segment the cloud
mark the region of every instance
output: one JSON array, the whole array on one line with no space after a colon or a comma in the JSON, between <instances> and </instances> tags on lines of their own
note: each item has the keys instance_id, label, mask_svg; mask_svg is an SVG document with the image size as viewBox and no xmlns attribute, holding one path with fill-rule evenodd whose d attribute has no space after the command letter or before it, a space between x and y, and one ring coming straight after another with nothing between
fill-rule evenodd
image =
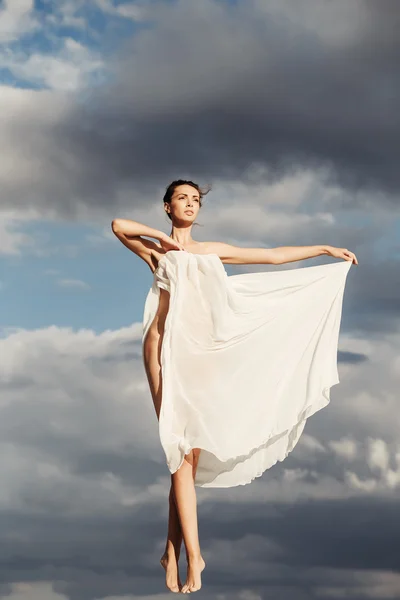
<instances>
[{"instance_id":1,"label":"cloud","mask_svg":"<svg viewBox=\"0 0 400 600\"><path fill-rule=\"evenodd\" d=\"M94 0L95 4L105 13L114 16L130 19L134 21L141 21L145 19L149 13L149 2L126 2L119 4L114 4L112 0Z\"/></svg>"},{"instance_id":2,"label":"cloud","mask_svg":"<svg viewBox=\"0 0 400 600\"><path fill-rule=\"evenodd\" d=\"M20 230L26 222L33 222L39 219L38 212L27 207L27 211L24 213L10 209L8 210L5 209L0 212L0 255L18 255L27 248L31 249L36 246L34 237Z\"/></svg>"},{"instance_id":3,"label":"cloud","mask_svg":"<svg viewBox=\"0 0 400 600\"><path fill-rule=\"evenodd\" d=\"M338 585L330 587L329 584L317 586L315 590L318 598L344 599L387 600L395 600L398 596L400 588L400 574L388 571L383 571L367 572L363 570L359 570L351 573L347 577L348 581L347 585Z\"/></svg>"},{"instance_id":4,"label":"cloud","mask_svg":"<svg viewBox=\"0 0 400 600\"><path fill-rule=\"evenodd\" d=\"M2 6L0 6L0 43L11 42L19 38L20 36L38 29L39 23L34 14L34 0L3 0Z\"/></svg>"},{"instance_id":5,"label":"cloud","mask_svg":"<svg viewBox=\"0 0 400 600\"><path fill-rule=\"evenodd\" d=\"M393 143L398 118L389 96L385 104L379 96L387 86L371 85L382 77L382 65L370 61L362 67L362 58L372 54L391 70L390 52L396 43L384 10L379 16L383 28L376 33L370 28L376 13L373 3L357 0L351 5L307 2L301 12L293 2L250 2L248 10L207 0L203 4L178 1L167 6L150 4L152 27L141 28L107 60L70 38L64 40L59 53L52 56L15 54L14 60L24 74L55 88L51 90L0 89L0 135L6 151L0 168L1 208L24 215L28 207L49 220L95 220L102 228L116 216L130 217L168 231L171 223L163 218L161 200L166 183L180 175L214 184L199 217L199 235L206 239L221 239L238 245L261 246L328 244L355 250L360 262L346 296L349 320L343 324L374 335L391 330L399 308L398 215L395 193L397 168ZM33 245L13 220L14 235L3 239L4 253L22 252ZM80 87L98 69L112 73L111 81L94 87ZM392 95L397 96L397 76L393 70ZM390 3L389 16L393 17L397 8ZM42 251L40 238L33 246ZM194 28L202 35L190 35Z\"/></svg>"},{"instance_id":6,"label":"cloud","mask_svg":"<svg viewBox=\"0 0 400 600\"><path fill-rule=\"evenodd\" d=\"M82 0L60 0L56 1L52 0L48 0L47 4L50 10L44 14L44 22L48 25L63 28L73 28L78 30L87 29L89 25L87 19L80 14L83 4ZM92 4L91 0L85 4Z\"/></svg>"},{"instance_id":7,"label":"cloud","mask_svg":"<svg viewBox=\"0 0 400 600\"><path fill-rule=\"evenodd\" d=\"M324 171L329 183L353 193L346 198L347 208L368 201L358 190L368 190L382 203L395 203L398 182L396 157L398 79L390 51L395 53L394 40L389 44L385 34L392 29L393 13L380 10L381 29L374 31L368 25L375 16L374 4L356 0L357 8L349 9L342 3L334 8L328 3L307 2L301 18L291 2L249 2L244 9L240 3L230 6L209 0L200 3L179 0L167 5L157 4L152 15L152 27L141 29L106 61L103 68L112 75L109 82L97 87L84 103L70 99L61 99L62 106L68 103L68 110L47 128L45 155L55 153L54 169L39 182L32 181L32 196L41 198L45 186L45 197L54 199L66 195L65 173L73 174L76 184L68 177L70 206L76 208L79 200L86 206L126 205L126 197L121 190L134 189L136 201L150 194L154 196L161 186L179 172L209 180L246 181L259 166L259 180L271 184L297 171ZM69 41L59 57L30 56L19 68L37 71L36 77L59 89L75 89L82 76L102 67L101 60L76 42ZM345 24L350 10L357 35L344 46L331 43L340 23ZM49 111L59 115L60 94L48 98L38 95L31 101L31 111L38 111L45 101ZM32 157L35 148L30 137L20 140L13 123L14 145L23 145L23 157ZM307 19L315 8L318 17L311 17L312 28ZM365 61L372 53L383 60ZM40 125L31 122L30 129L34 132ZM50 180L56 171L58 176L56 184ZM293 10L296 18L286 18ZM21 198L21 187L14 193Z\"/></svg>"},{"instance_id":8,"label":"cloud","mask_svg":"<svg viewBox=\"0 0 400 600\"><path fill-rule=\"evenodd\" d=\"M397 598L400 590L398 495L400 483L398 392L399 363L398 166L398 3L387 0L384 12L377 3L361 0L348 3L249 0L248 4L178 0L173 3L96 3L105 15L148 23L107 58L72 37L64 37L53 55L4 48L0 59L17 75L49 90L0 88L0 135L4 151L0 165L1 251L5 258L50 252L47 239L25 225L38 220L99 222L99 234L87 236L85 244L105 244L114 239L105 224L116 216L130 217L166 231L171 224L163 219L161 198L166 184L178 175L214 184L199 217L198 235L239 244L269 246L326 243L355 250L360 261L346 289L339 355L340 386L333 388L330 406L311 418L295 452L249 487L198 491L200 535L207 566L201 595L218 600L258 600L265 597L302 600L333 598ZM0 506L2 517L2 594L16 600L30 598L163 599L163 572L158 562L164 549L170 479L158 438L157 423L141 359L141 323L100 333L54 326L29 331L4 324L1 339ZM2 3L10 27L2 42L9 45L37 27L31 3ZM55 13L44 18L48 25L92 29L78 3L64 2ZM58 285L87 287L85 281L65 278L61 270L49 270ZM113 75L106 84L90 87L99 69ZM70 246L71 255L80 257L76 246Z\"/></svg>"},{"instance_id":9,"label":"cloud","mask_svg":"<svg viewBox=\"0 0 400 600\"><path fill-rule=\"evenodd\" d=\"M170 224L163 219L162 202L163 188L150 178L137 180L132 186L124 182L123 165L131 156L119 157L117 152L109 152L100 139L96 148L82 138L79 145L73 136L79 132L68 127L68 123L72 123L76 108L71 96L48 90L34 91L3 87L0 96L0 134L7 151L0 166L1 193L0 199L3 210L3 227L6 234L2 243L2 253L49 252L42 238L32 239L23 230L27 215L36 220L45 214L47 220L91 220L104 228L117 215L151 224L156 228L169 231ZM346 293L346 305L353 327L377 335L382 331L391 331L400 306L398 278L400 272L395 247L397 236L393 210L381 205L375 209L373 221L360 204L355 210L355 224L347 218L352 199L350 192L330 183L325 170L295 170L280 180L265 181L266 169L253 169L248 182L225 181L222 174L213 181L213 191L207 196L198 220L201 226L198 230L203 239L220 239L241 246L268 246L326 244L349 248L357 253L360 264L352 273L352 284ZM386 244L388 255L382 259L376 249ZM280 268L295 268L297 264L288 264ZM365 202L372 202L368 194L364 194ZM85 136L83 124L79 134ZM92 136L98 136L99 126ZM91 130L89 121L84 127Z\"/></svg>"},{"instance_id":10,"label":"cloud","mask_svg":"<svg viewBox=\"0 0 400 600\"><path fill-rule=\"evenodd\" d=\"M331 441L329 444L330 448L340 457L349 461L354 460L357 456L358 452L357 443L354 439L348 438L342 438L336 441Z\"/></svg>"},{"instance_id":11,"label":"cloud","mask_svg":"<svg viewBox=\"0 0 400 600\"><path fill-rule=\"evenodd\" d=\"M163 549L170 481L157 432L157 423L141 359L141 323L123 329L95 334L91 331L55 327L28 331L21 329L8 330L0 341L2 360L1 380L0 473L4 485L0 494L0 506L3 516L3 553L8 556L24 556L24 568L20 565L20 581L59 580L62 567L64 584L55 584L54 591L69 598L84 585L86 598L139 597L159 593L162 574L157 565ZM341 345L347 352L363 352L369 360L358 362L339 362L340 388L333 388L330 406L311 418L297 448L284 462L270 470L254 485L226 490L197 490L202 546L209 569L205 576L205 593L213 597L218 593L230 595L262 594L274 584L285 600L306 583L311 598L322 598L353 587L344 574L360 569L397 571L395 560L399 535L396 516L400 466L398 428L388 399L395 405L399 335L387 336L386 340L364 340L343 335ZM108 573L106 580L92 572L94 566ZM390 589L396 577L380 588L376 579L376 589ZM15 576L3 569L4 580L15 580ZM379 394L386 397L386 411L382 410ZM343 421L348 437L341 432ZM37 547L38 536L42 541L41 549ZM378 372L381 380L373 385Z\"/></svg>"},{"instance_id":12,"label":"cloud","mask_svg":"<svg viewBox=\"0 0 400 600\"><path fill-rule=\"evenodd\" d=\"M53 53L33 52L27 53L25 49L16 50L12 52L3 50L0 54L0 60L3 68L7 68L17 77L22 80L27 81L32 85L39 85L46 88L69 92L77 90L87 85L91 80L92 76L102 74L105 65L98 53L69 37L65 37L59 47Z\"/></svg>"},{"instance_id":13,"label":"cloud","mask_svg":"<svg viewBox=\"0 0 400 600\"><path fill-rule=\"evenodd\" d=\"M164 169L174 167L178 158L181 170L199 170L210 175L242 176L252 164L268 165L271 178L279 178L295 165L305 167L327 166L342 186L350 189L369 188L394 192L398 183L393 159L396 98L399 92L397 75L390 54L384 63L388 69L382 74L382 65L372 61L365 63L372 46L377 54L387 48L384 33L394 15L381 11L382 29L375 35L369 26L360 27L357 36L342 46L333 44L328 33L337 29L338 20L343 23L350 12L342 4L334 10L337 18L333 19L328 3L307 2L302 18L294 21L284 17L294 3L249 2L244 9L240 3L233 8L207 0L203 3L179 2L160 10L155 29L143 32L125 45L114 61L116 79L101 112L102 120L118 113L125 124L125 138L130 147L133 168L141 178L147 172L146 161L156 161ZM360 1L352 11L354 23L372 20L376 12L369 3ZM305 23L318 3L319 36ZM384 97L381 83L385 76L391 83L391 94ZM148 128L157 135L158 143L153 144ZM201 35L192 36L193 28L201 31ZM181 143L185 143L185 153L180 153ZM153 128L155 114L158 128Z\"/></svg>"}]
</instances>

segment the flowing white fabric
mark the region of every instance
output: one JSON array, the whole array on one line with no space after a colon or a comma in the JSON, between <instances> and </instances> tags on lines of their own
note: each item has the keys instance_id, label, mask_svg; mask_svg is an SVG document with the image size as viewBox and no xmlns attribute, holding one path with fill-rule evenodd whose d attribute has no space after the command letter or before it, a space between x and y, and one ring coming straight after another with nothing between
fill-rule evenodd
<instances>
[{"instance_id":1,"label":"flowing white fabric","mask_svg":"<svg viewBox=\"0 0 400 600\"><path fill-rule=\"evenodd\" d=\"M218 254L194 254L186 251L172 250L163 255L154 274L154 280L145 302L143 321L143 342L158 307L160 288L169 290L170 298L161 351L162 403L159 421L160 438L170 472L177 471L192 448L201 448L195 481L197 487L230 487L249 483L278 461L282 461L296 445L304 428L307 418L330 402L330 388L339 382L337 367L337 353L344 287L351 260L280 271L228 275Z\"/></svg>"}]
</instances>

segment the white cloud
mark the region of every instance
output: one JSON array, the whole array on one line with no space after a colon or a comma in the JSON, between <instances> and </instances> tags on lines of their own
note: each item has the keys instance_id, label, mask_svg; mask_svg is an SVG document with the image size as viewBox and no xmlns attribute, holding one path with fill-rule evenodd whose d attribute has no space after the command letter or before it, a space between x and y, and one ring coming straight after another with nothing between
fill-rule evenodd
<instances>
[{"instance_id":1,"label":"white cloud","mask_svg":"<svg viewBox=\"0 0 400 600\"><path fill-rule=\"evenodd\" d=\"M18 230L26 222L31 222L39 218L33 209L26 214L9 210L4 210L0 212L0 255L18 255L25 249L35 247L35 237Z\"/></svg>"},{"instance_id":2,"label":"white cloud","mask_svg":"<svg viewBox=\"0 0 400 600\"><path fill-rule=\"evenodd\" d=\"M6 596L8 600L68 600L67 596L58 593L54 591L52 582L42 581L41 582L35 581L29 582L25 581L23 582L10 583L10 593Z\"/></svg>"},{"instance_id":3,"label":"white cloud","mask_svg":"<svg viewBox=\"0 0 400 600\"><path fill-rule=\"evenodd\" d=\"M304 450L308 450L315 453L325 453L326 449L320 441L314 437L305 433L303 433L299 441L299 449L301 446Z\"/></svg>"},{"instance_id":4,"label":"white cloud","mask_svg":"<svg viewBox=\"0 0 400 600\"><path fill-rule=\"evenodd\" d=\"M57 0L51 4L51 12L47 12L45 16L45 22L49 25L60 27L72 27L79 30L87 28L89 26L85 18L76 14L82 6L82 0Z\"/></svg>"},{"instance_id":5,"label":"white cloud","mask_svg":"<svg viewBox=\"0 0 400 600\"><path fill-rule=\"evenodd\" d=\"M353 460L357 457L358 453L358 447L357 443L354 439L348 438L342 438L336 441L333 440L329 442L329 447L333 450L336 455L349 461Z\"/></svg>"},{"instance_id":6,"label":"white cloud","mask_svg":"<svg viewBox=\"0 0 400 600\"><path fill-rule=\"evenodd\" d=\"M156 418L141 358L141 322L130 327L97 335L92 331L52 327L30 331L15 329L8 331L0 341L0 353L3 358L1 376L4 387L2 397L0 471L2 480L7 482L0 495L0 504L3 509L12 504L19 510L44 510L50 497L52 506L80 514L151 502L164 502L169 476L158 438ZM337 476L340 464L328 466L329 456L320 442L322 435L306 434L297 454L296 448L291 455L297 466L286 463L268 471L255 485L228 489L215 496L213 490L199 489L199 503L211 498L215 501L252 503L274 501L291 503L304 498L325 499L342 499L361 494L388 493L398 487L400 470L391 470L389 454L400 467L399 447L390 443L390 438L399 432L391 429L392 417L390 412L386 416L387 440L373 438L374 422L369 423L364 435L359 431L349 438L329 443L339 457L353 457L355 435L359 446L366 440L365 451L360 450L351 472L344 468L343 477ZM151 456L159 472L146 483L140 482L144 474L138 465L132 471L131 481L116 471L101 470L91 478L70 469L75 457L90 453L134 456L142 461ZM354 400L345 393L347 374L332 404L341 411ZM369 371L372 365L352 366L355 387L362 388L367 385L364 369ZM323 466L302 464L305 447L324 459ZM389 377L390 363L377 359L376 365L388 387L392 385ZM25 506L23 490L29 490L34 496L38 494L39 503ZM391 357L396 356L400 340L394 337L386 342ZM334 424L334 410L325 409L324 422ZM356 422L346 419L347 426L356 432ZM68 450L61 442L68 440ZM365 395L375 391L366 388ZM365 477L365 468L372 472ZM338 407L340 397L344 405Z\"/></svg>"},{"instance_id":7,"label":"white cloud","mask_svg":"<svg viewBox=\"0 0 400 600\"><path fill-rule=\"evenodd\" d=\"M385 441L381 439L371 439L371 437L368 441L368 448L367 461L369 466L371 470L377 470L382 473L386 472L389 466L389 451L387 445Z\"/></svg>"},{"instance_id":8,"label":"white cloud","mask_svg":"<svg viewBox=\"0 0 400 600\"><path fill-rule=\"evenodd\" d=\"M352 488L363 492L370 493L377 489L378 483L375 479L369 478L362 480L357 474L350 471L346 471L345 475L347 484Z\"/></svg>"},{"instance_id":9,"label":"white cloud","mask_svg":"<svg viewBox=\"0 0 400 600\"><path fill-rule=\"evenodd\" d=\"M0 473L3 481L7 481L0 493L0 507L3 511L12 506L17 510L39 513L47 510L50 497L52 507L75 514L91 514L138 504L164 501L168 478L160 465L159 475L147 483L143 482L143 473L132 465L129 480L120 473L108 471L106 466L90 478L71 469L75 457L87 454L133 455L136 459L150 457L155 464L164 462L157 439L157 422L149 390L143 383L145 376L137 343L142 327L137 324L128 328L96 335L90 330L73 331L55 327L31 331L17 330L5 332L8 337L0 339L0 353L2 357L1 380L4 387L0 407L2 419L1 431ZM64 453L64 443L68 439L71 455ZM29 496L35 500L25 500Z\"/></svg>"},{"instance_id":10,"label":"white cloud","mask_svg":"<svg viewBox=\"0 0 400 600\"><path fill-rule=\"evenodd\" d=\"M396 444L400 427L400 414L398 410L398 376L393 368L399 352L400 342L400 336L398 324L394 321L392 331L378 337L355 336L342 332L339 349L344 352L366 354L366 360L357 364L341 363L339 368L340 384L340 393L333 388L333 400L330 405L331 417L340 437L348 437L360 440L360 433L364 438L383 439L387 443ZM369 460L371 465L380 462L385 465L385 449L378 443L372 443L369 447Z\"/></svg>"},{"instance_id":11,"label":"white cloud","mask_svg":"<svg viewBox=\"0 0 400 600\"><path fill-rule=\"evenodd\" d=\"M115 5L111 0L94 0L94 3L104 12L111 15L129 19L136 21L141 21L148 17L149 12L148 7L144 2L132 2Z\"/></svg>"},{"instance_id":12,"label":"white cloud","mask_svg":"<svg viewBox=\"0 0 400 600\"><path fill-rule=\"evenodd\" d=\"M96 74L102 75L104 67L104 63L99 53L88 48L72 38L63 38L61 47L58 51L48 54L36 52L27 53L22 49L11 52L7 49L0 50L0 66L7 68L17 77L32 84L38 84L51 89L71 92L86 86Z\"/></svg>"},{"instance_id":13,"label":"white cloud","mask_svg":"<svg viewBox=\"0 0 400 600\"><path fill-rule=\"evenodd\" d=\"M400 487L400 469L399 454L395 449L392 453L388 443L381 439L377 439L367 438L366 443L365 461L372 474L371 476L362 478L352 471L346 471L346 479L348 483L352 488L369 492L382 492ZM398 466L396 470L390 467L391 454Z\"/></svg>"},{"instance_id":14,"label":"white cloud","mask_svg":"<svg viewBox=\"0 0 400 600\"><path fill-rule=\"evenodd\" d=\"M4 0L3 5L0 9L0 43L12 42L18 39L23 35L39 28L40 25L34 15L34 0Z\"/></svg>"},{"instance_id":15,"label":"white cloud","mask_svg":"<svg viewBox=\"0 0 400 600\"><path fill-rule=\"evenodd\" d=\"M314 590L317 595L329 599L351 599L360 600L361 598L367 600L398 600L400 592L400 574L393 571L359 569L345 572L338 569L335 570L331 569L332 576L338 583L334 585L323 585L314 586ZM340 582L344 574L347 574L348 585L342 585Z\"/></svg>"}]
</instances>

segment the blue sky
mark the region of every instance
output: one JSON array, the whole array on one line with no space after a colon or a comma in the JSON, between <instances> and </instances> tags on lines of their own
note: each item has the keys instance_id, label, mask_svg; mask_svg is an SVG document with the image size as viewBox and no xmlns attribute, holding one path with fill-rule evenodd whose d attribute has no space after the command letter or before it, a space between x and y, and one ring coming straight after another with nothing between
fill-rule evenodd
<instances>
[{"instance_id":1,"label":"blue sky","mask_svg":"<svg viewBox=\"0 0 400 600\"><path fill-rule=\"evenodd\" d=\"M198 490L200 533L208 567L202 597L234 600L346 598L372 600L398 598L400 587L399 557L400 419L398 391L400 375L400 240L398 159L400 83L398 70L400 5L396 2L296 0L154 0L128 1L104 0L0 0L0 262L0 340L2 400L0 404L0 478L1 596L14 600L130 600L167 598L159 561L165 541L169 480L141 356L141 332L144 301L153 280L149 267L120 243L110 229L113 217L130 218L168 233L171 225L163 210L162 197L168 182L180 177L211 185L192 233L197 241L216 240L250 248L326 244L355 251L360 265L350 270L344 297L338 366L341 384L333 389L330 406L311 418L294 453L251 485L227 490ZM282 265L226 265L227 274L293 268L332 261L328 256Z\"/></svg>"},{"instance_id":2,"label":"blue sky","mask_svg":"<svg viewBox=\"0 0 400 600\"><path fill-rule=\"evenodd\" d=\"M125 214L116 207L114 213L110 202L107 215L102 215L100 223L74 218L49 220L42 218L18 224L18 232L28 237L22 251L4 251L0 258L3 264L2 297L3 314L7 314L7 320L2 322L2 328L19 327L30 329L55 324L76 328L88 327L98 333L106 328L117 328L142 319L144 299L151 284L151 274L148 268L126 250L108 231L111 219ZM151 27L151 14L146 18L145 11L152 3L145 3L141 12L132 2L63 2L45 1L32 3L20 1L20 10L14 10L11 3L2 2L2 10L15 17L11 21L16 31L2 33L7 40L3 47L3 58L8 57L1 72L1 83L14 88L40 90L64 90L74 94L78 103L90 102L97 87L113 79L113 72L107 65L108 58L116 52L126 39L132 39L138 31ZM34 56L42 66L39 76L33 65L27 66ZM80 45L66 50L66 45L76 43ZM79 86L76 79L81 74L84 80ZM84 58L84 64L78 64L79 55ZM23 13L30 5L34 6L34 10ZM53 69L53 77L49 76L48 68ZM30 22L24 22L28 13ZM63 78L64 69L69 77ZM170 231L166 222L165 231Z\"/></svg>"},{"instance_id":3,"label":"blue sky","mask_svg":"<svg viewBox=\"0 0 400 600\"><path fill-rule=\"evenodd\" d=\"M148 268L121 246L112 240L97 244L88 242L88 236L98 234L97 228L71 223L43 223L22 228L32 238L46 239L44 255L29 254L25 256L1 257L7 277L3 281L2 297L7 319L3 327L22 327L28 329L48 326L55 323L77 329L87 327L97 332L110 328L116 329L141 319L146 290L151 284L151 274Z\"/></svg>"},{"instance_id":4,"label":"blue sky","mask_svg":"<svg viewBox=\"0 0 400 600\"><path fill-rule=\"evenodd\" d=\"M55 324L76 328L88 327L98 332L108 327L115 328L140 319L145 295L145 287L150 285L148 267L144 268L117 243L103 236L103 229L84 221L62 220L49 221L45 218L20 225L17 230L30 238L24 250L15 254L5 252L1 255L2 269L2 313L8 317L1 327L20 327L31 329ZM40 56L45 63L62 55L66 42L75 41L90 55L94 54L102 65L89 71L83 87L75 90L75 94L85 93L113 75L107 72L107 56L114 52L123 41L148 24L137 21L119 12L124 5L132 10L132 2L76 2L35 1L33 12L27 11L32 22L20 31L16 19L18 15L21 21L24 14L14 10L14 33L9 32L9 41L2 51L18 64L25 64L29 57ZM53 89L51 83L28 68L24 77L20 75L21 67L1 67L1 84L24 89ZM13 14L13 3L1 2L0 7L9 14ZM21 11L34 3L20 2ZM74 61L66 59L65 64L73 69ZM98 235L97 240L91 242L89 237ZM124 290L119 289L124 280ZM108 228L105 218L104 229Z\"/></svg>"}]
</instances>

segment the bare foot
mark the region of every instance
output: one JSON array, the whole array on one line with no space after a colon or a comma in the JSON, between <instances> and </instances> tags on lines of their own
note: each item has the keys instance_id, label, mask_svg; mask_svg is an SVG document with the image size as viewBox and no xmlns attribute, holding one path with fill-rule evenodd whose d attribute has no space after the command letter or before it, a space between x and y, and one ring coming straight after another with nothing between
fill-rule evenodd
<instances>
[{"instance_id":1,"label":"bare foot","mask_svg":"<svg viewBox=\"0 0 400 600\"><path fill-rule=\"evenodd\" d=\"M187 575L187 579L181 590L182 593L188 593L200 590L201 586L201 573L205 567L205 562L201 556L197 558L188 559Z\"/></svg>"},{"instance_id":2,"label":"bare foot","mask_svg":"<svg viewBox=\"0 0 400 600\"><path fill-rule=\"evenodd\" d=\"M182 585L179 575L178 562L176 558L174 553L164 553L160 561L161 565L163 566L166 571L166 585L169 590L173 592L180 592Z\"/></svg>"}]
</instances>

